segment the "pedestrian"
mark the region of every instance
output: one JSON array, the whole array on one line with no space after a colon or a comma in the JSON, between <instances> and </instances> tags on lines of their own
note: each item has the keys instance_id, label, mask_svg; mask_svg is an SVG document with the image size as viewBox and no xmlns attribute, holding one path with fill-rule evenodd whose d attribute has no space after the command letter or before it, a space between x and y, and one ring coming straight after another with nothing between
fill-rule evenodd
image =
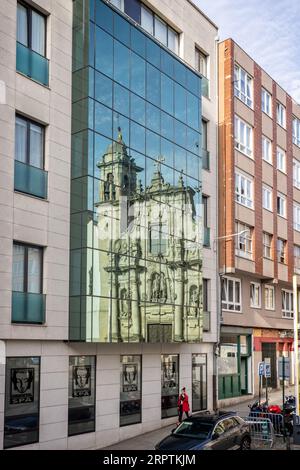
<instances>
[{"instance_id":1,"label":"pedestrian","mask_svg":"<svg viewBox=\"0 0 300 470\"><path fill-rule=\"evenodd\" d=\"M177 425L178 425L182 422L182 418L184 412L185 414L188 419L189 416L189 412L190 408L188 398L188 396L186 392L186 388L184 387L183 387L180 394L178 398L178 404L177 402L178 408L178 420Z\"/></svg>"}]
</instances>

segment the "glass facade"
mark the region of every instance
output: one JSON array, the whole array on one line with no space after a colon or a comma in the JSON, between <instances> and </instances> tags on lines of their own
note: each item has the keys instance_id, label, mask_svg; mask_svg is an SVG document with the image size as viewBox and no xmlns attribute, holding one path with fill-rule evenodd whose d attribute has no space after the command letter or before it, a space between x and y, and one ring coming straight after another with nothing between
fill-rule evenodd
<instances>
[{"instance_id":1,"label":"glass facade","mask_svg":"<svg viewBox=\"0 0 300 470\"><path fill-rule=\"evenodd\" d=\"M139 423L142 421L142 376L141 367L142 357L139 355L129 356L121 356L120 381L120 426L124 426Z\"/></svg>"},{"instance_id":2,"label":"glass facade","mask_svg":"<svg viewBox=\"0 0 300 470\"><path fill-rule=\"evenodd\" d=\"M74 4L72 159L70 301L70 340L104 342L160 342L161 338L178 342L200 342L202 335L202 208L201 78L140 28L101 0L92 1L76 0Z\"/></svg>"},{"instance_id":3,"label":"glass facade","mask_svg":"<svg viewBox=\"0 0 300 470\"><path fill-rule=\"evenodd\" d=\"M5 402L4 437L4 448L8 448L25 445L38 442L39 438L39 404L40 382L40 357L8 357L6 365L6 379Z\"/></svg>"},{"instance_id":4,"label":"glass facade","mask_svg":"<svg viewBox=\"0 0 300 470\"><path fill-rule=\"evenodd\" d=\"M68 414L68 435L70 436L95 431L95 388L96 360L94 356L73 356L69 358L69 391Z\"/></svg>"}]
</instances>

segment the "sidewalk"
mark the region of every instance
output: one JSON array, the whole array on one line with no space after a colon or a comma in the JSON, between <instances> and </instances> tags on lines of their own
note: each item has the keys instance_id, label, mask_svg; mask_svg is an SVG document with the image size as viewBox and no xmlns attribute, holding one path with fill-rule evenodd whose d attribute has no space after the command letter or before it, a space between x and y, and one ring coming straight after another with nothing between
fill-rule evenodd
<instances>
[{"instance_id":1,"label":"sidewalk","mask_svg":"<svg viewBox=\"0 0 300 470\"><path fill-rule=\"evenodd\" d=\"M173 424L168 426L146 433L105 448L104 450L154 450L156 444L165 437L170 434L171 430L176 426ZM249 404L253 403L254 399L252 398L251 400L229 407L222 408L222 410L231 411L235 411L242 417L246 417L249 413ZM280 390L269 393L269 404L282 404L282 391ZM286 387L285 395L293 394L295 388L291 387ZM282 441L276 447L276 449L284 449ZM295 446L295 450L299 448L300 446ZM262 397L262 401L264 401L264 397Z\"/></svg>"}]
</instances>

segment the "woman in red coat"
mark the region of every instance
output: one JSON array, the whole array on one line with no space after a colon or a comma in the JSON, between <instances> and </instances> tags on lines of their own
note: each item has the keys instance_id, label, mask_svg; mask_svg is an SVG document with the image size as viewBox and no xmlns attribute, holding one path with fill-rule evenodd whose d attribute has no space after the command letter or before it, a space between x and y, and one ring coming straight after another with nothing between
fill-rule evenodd
<instances>
[{"instance_id":1,"label":"woman in red coat","mask_svg":"<svg viewBox=\"0 0 300 470\"><path fill-rule=\"evenodd\" d=\"M187 396L185 387L182 389L178 399L178 423L179 425L182 421L182 420L183 413L185 413L187 418L189 417L189 412L190 408L188 398L188 394Z\"/></svg>"}]
</instances>

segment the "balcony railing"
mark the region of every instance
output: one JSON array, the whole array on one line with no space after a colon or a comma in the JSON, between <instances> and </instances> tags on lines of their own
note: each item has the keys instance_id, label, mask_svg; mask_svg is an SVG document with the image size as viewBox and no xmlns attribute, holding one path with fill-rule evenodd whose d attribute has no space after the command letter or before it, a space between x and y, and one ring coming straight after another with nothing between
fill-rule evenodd
<instances>
[{"instance_id":1,"label":"balcony railing","mask_svg":"<svg viewBox=\"0 0 300 470\"><path fill-rule=\"evenodd\" d=\"M23 292L16 292L15 290L12 294L12 322L17 323L44 324L45 320L45 311L46 297L44 294L40 294Z\"/></svg>"},{"instance_id":2,"label":"balcony railing","mask_svg":"<svg viewBox=\"0 0 300 470\"><path fill-rule=\"evenodd\" d=\"M24 163L16 160L15 161L14 190L21 192L45 199L47 198L47 192L48 176L47 172L41 169Z\"/></svg>"},{"instance_id":3,"label":"balcony railing","mask_svg":"<svg viewBox=\"0 0 300 470\"><path fill-rule=\"evenodd\" d=\"M204 149L202 149L202 168L206 170L210 170L210 154L208 150Z\"/></svg>"},{"instance_id":4,"label":"balcony railing","mask_svg":"<svg viewBox=\"0 0 300 470\"><path fill-rule=\"evenodd\" d=\"M203 331L205 332L209 332L211 328L210 321L210 312L206 311L203 311Z\"/></svg>"},{"instance_id":5,"label":"balcony railing","mask_svg":"<svg viewBox=\"0 0 300 470\"><path fill-rule=\"evenodd\" d=\"M203 246L206 247L210 247L210 228L208 227L204 227L203 240Z\"/></svg>"},{"instance_id":6,"label":"balcony railing","mask_svg":"<svg viewBox=\"0 0 300 470\"><path fill-rule=\"evenodd\" d=\"M207 98L209 97L209 81L206 77L202 76L202 96L203 96Z\"/></svg>"},{"instance_id":7,"label":"balcony railing","mask_svg":"<svg viewBox=\"0 0 300 470\"><path fill-rule=\"evenodd\" d=\"M23 74L44 85L49 86L49 60L41 55L30 49L17 41L16 62L16 69Z\"/></svg>"}]
</instances>

